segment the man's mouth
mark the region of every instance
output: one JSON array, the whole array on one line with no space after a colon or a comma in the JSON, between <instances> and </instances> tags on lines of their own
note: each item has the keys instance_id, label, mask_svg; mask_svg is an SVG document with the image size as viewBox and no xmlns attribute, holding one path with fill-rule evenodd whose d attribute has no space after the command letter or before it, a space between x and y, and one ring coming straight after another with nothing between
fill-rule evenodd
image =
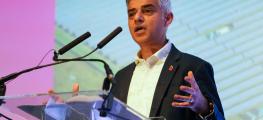
<instances>
[{"instance_id":1,"label":"man's mouth","mask_svg":"<svg viewBox=\"0 0 263 120\"><path fill-rule=\"evenodd\" d=\"M134 32L136 33L140 33L144 31L146 29L144 27L140 26L136 27L135 26Z\"/></svg>"}]
</instances>

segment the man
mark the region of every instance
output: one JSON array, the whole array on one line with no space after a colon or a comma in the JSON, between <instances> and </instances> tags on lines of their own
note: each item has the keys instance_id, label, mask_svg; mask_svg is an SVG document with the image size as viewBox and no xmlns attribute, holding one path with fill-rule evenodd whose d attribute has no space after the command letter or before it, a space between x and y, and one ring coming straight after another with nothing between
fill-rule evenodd
<instances>
[{"instance_id":1,"label":"man","mask_svg":"<svg viewBox=\"0 0 263 120\"><path fill-rule=\"evenodd\" d=\"M224 115L223 110L217 91L214 79L212 66L207 62L199 58L179 51L174 46L166 37L166 32L168 27L172 22L173 18L173 14L171 10L171 4L169 0L126 0L128 12L128 23L131 36L140 47L140 50L137 55L137 59L132 63L118 72L115 77L116 83L114 86L113 91L114 96L126 103L137 111L148 117L163 116L169 120L184 120L205 119L220 120L224 119Z\"/></svg>"}]
</instances>

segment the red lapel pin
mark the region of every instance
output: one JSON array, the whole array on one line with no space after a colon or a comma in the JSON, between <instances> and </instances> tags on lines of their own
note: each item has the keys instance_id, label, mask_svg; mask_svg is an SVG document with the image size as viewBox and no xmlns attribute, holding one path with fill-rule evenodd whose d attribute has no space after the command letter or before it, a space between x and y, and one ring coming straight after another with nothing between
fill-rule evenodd
<instances>
[{"instance_id":1,"label":"red lapel pin","mask_svg":"<svg viewBox=\"0 0 263 120\"><path fill-rule=\"evenodd\" d=\"M173 71L174 68L173 65L170 65L168 70L171 71Z\"/></svg>"}]
</instances>

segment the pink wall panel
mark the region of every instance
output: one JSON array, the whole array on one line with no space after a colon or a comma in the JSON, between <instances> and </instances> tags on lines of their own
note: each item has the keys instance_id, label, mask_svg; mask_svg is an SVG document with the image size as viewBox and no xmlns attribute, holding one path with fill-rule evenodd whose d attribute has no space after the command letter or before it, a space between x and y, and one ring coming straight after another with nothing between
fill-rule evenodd
<instances>
[{"instance_id":1,"label":"pink wall panel","mask_svg":"<svg viewBox=\"0 0 263 120\"><path fill-rule=\"evenodd\" d=\"M0 3L0 76L3 76L13 72L19 71L23 69L35 66L39 62L46 52L54 47L54 18L55 0L1 0ZM24 74L12 81L7 84L7 95L15 95L19 94L32 93L47 92L48 89L52 87L53 77L53 71L52 67L51 67ZM51 59L52 54L46 58L44 63L52 62Z\"/></svg>"}]
</instances>

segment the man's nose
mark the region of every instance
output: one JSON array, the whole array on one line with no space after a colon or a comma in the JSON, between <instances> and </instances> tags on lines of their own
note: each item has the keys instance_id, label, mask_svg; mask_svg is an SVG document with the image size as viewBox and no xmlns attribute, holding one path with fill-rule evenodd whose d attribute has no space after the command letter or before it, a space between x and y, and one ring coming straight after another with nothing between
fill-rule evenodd
<instances>
[{"instance_id":1,"label":"man's nose","mask_svg":"<svg viewBox=\"0 0 263 120\"><path fill-rule=\"evenodd\" d=\"M141 12L137 12L135 16L135 22L136 24L141 23L144 21L144 17L142 13Z\"/></svg>"}]
</instances>

